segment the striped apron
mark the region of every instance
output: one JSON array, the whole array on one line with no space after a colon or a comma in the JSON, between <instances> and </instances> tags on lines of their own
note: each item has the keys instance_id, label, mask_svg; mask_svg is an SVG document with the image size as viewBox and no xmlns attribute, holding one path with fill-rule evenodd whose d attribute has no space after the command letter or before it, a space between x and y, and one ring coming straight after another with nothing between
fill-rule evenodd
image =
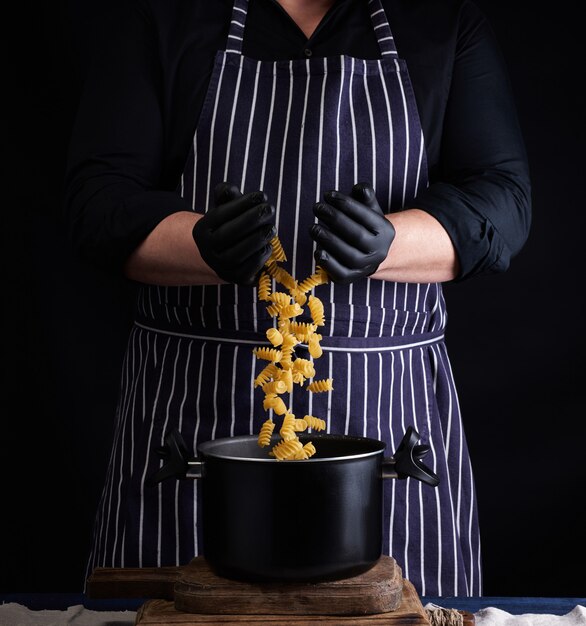
<instances>
[{"instance_id":1,"label":"striped apron","mask_svg":"<svg viewBox=\"0 0 586 626\"><path fill-rule=\"evenodd\" d=\"M214 185L223 180L235 183L244 193L262 188L276 208L276 227L288 258L284 267L300 281L316 270L309 227L314 221L312 206L328 188L348 193L355 182L365 181L373 184L380 205L392 212L402 209L427 182L426 158L421 127L405 62L398 56L381 0L370 0L369 6L381 53L380 59L366 60L346 56L267 62L241 55L248 0L235 0L226 49L217 53L213 73L178 190L199 213L211 205ZM348 285L318 285L312 292L324 302L326 326L321 328L323 355L315 360L316 378L334 378L334 391L312 395L298 384L289 398L291 411L300 417L308 413L326 420L328 432L374 437L385 442L390 456L411 424L431 449L425 460L442 481L436 489L412 479L384 481L384 552L393 556L421 595L481 595L480 547L473 478L444 336L447 314L440 284L395 283L365 278ZM269 414L262 407L263 394L252 382L264 364L253 355L253 347L268 344L264 331L276 323L259 300L256 288L230 285L170 287L145 285L140 288L135 322L124 361L114 443L104 491L99 505L88 572L95 567L131 567L185 564L200 552L198 481L167 480L153 488L147 480L163 463L154 452L170 429L177 427L189 445L219 437L257 433ZM296 349L296 357L311 358L303 344Z\"/></svg>"}]
</instances>

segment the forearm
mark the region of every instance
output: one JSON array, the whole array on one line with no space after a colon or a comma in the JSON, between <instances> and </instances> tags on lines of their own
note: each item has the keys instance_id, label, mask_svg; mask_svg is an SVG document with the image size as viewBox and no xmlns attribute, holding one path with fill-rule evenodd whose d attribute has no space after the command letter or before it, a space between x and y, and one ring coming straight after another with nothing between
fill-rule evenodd
<instances>
[{"instance_id":1,"label":"forearm","mask_svg":"<svg viewBox=\"0 0 586 626\"><path fill-rule=\"evenodd\" d=\"M203 260L192 236L193 227L201 215L189 211L180 211L172 214L162 220L144 240L130 255L124 267L126 277L139 282L161 285L192 285L219 284L223 282Z\"/></svg>"},{"instance_id":2,"label":"forearm","mask_svg":"<svg viewBox=\"0 0 586 626\"><path fill-rule=\"evenodd\" d=\"M459 269L458 258L450 237L440 223L427 212L417 209L409 209L404 211L386 215L395 228L395 236L388 255L371 278L397 282L424 283L443 282L451 280L457 276Z\"/></svg>"},{"instance_id":3,"label":"forearm","mask_svg":"<svg viewBox=\"0 0 586 626\"><path fill-rule=\"evenodd\" d=\"M192 236L192 228L201 215L190 212L176 212L161 221L129 257L125 265L125 274L129 279L150 284L167 285L219 284L223 282L203 260ZM458 273L457 255L449 237L438 221L426 212L416 209L410 209L387 216L394 226L396 234L387 257L371 277L375 279L402 282L441 282L453 279Z\"/></svg>"}]
</instances>

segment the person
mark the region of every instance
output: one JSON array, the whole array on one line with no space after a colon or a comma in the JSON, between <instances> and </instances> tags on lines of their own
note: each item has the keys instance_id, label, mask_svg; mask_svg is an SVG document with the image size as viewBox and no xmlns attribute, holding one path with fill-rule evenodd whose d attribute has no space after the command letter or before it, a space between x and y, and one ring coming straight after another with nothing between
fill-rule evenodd
<instances>
[{"instance_id":1,"label":"person","mask_svg":"<svg viewBox=\"0 0 586 626\"><path fill-rule=\"evenodd\" d=\"M482 567L478 512L472 467L445 340L447 316L443 285L506 271L527 240L532 216L529 168L510 79L493 30L480 9L470 0L258 0L180 1L129 0L116 9L86 77L70 141L65 180L64 214L73 248L83 259L125 276L136 289L136 311L124 360L110 463L97 514L88 568L160 566L186 563L201 551L197 481L166 481L149 488L148 479L163 461L153 452L176 427L190 445L219 437L258 433L267 413L253 383L258 370L252 347L268 344L264 332L274 321L258 297L257 281L278 235L287 256L286 268L299 281L322 268L329 280L312 292L323 300L326 326L322 328L323 368L336 383L329 393L308 394L301 387L290 394L290 410L326 418L328 432L375 437L394 451L408 426L413 426L429 449L429 464L440 480L435 489L410 479L385 481L384 551L394 557L419 594L435 596L482 595Z\"/></svg>"}]
</instances>

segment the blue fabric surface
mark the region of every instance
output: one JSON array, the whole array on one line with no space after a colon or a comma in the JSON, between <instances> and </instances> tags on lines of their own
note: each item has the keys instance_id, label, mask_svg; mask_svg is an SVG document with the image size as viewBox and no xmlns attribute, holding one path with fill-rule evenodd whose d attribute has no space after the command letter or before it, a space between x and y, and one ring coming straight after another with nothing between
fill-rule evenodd
<instances>
[{"instance_id":1,"label":"blue fabric surface","mask_svg":"<svg viewBox=\"0 0 586 626\"><path fill-rule=\"evenodd\" d=\"M586 606L586 597L483 597L479 598L457 597L440 597L422 596L421 601L424 606L429 603L444 607L467 611L473 613L487 607L495 607L512 614L536 613L541 614L564 615L578 605ZM83 604L89 610L119 611L130 610L136 611L147 599L90 599L82 594L68 593L9 593L0 595L0 603L14 602L25 606L33 610L64 610L71 606Z\"/></svg>"},{"instance_id":2,"label":"blue fabric surface","mask_svg":"<svg viewBox=\"0 0 586 626\"><path fill-rule=\"evenodd\" d=\"M483 608L494 607L515 615L530 613L558 615L564 615L570 611L577 605L586 606L586 598L558 597L484 597L478 598L456 597L425 597L421 598L423 604L432 603L442 607L468 611L474 613Z\"/></svg>"}]
</instances>

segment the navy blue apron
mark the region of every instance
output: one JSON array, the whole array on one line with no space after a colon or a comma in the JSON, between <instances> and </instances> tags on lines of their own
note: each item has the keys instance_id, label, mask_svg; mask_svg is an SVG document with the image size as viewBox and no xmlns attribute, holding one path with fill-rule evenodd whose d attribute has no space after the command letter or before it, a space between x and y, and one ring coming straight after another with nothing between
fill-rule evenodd
<instances>
[{"instance_id":1,"label":"navy blue apron","mask_svg":"<svg viewBox=\"0 0 586 626\"><path fill-rule=\"evenodd\" d=\"M217 53L210 83L178 190L200 214L212 203L214 186L221 181L234 182L244 193L262 188L276 208L278 233L288 258L284 267L300 281L316 271L309 228L314 219L311 206L330 188L349 193L354 183L364 181L373 184L380 205L393 213L407 204L428 181L423 135L405 62L399 58L381 0L370 0L369 6L381 53L380 59L364 60L347 56L268 62L241 55L248 0L235 0L226 49ZM312 292L323 301L326 325L321 327L323 355L315 362L316 378L334 378L334 390L312 395L298 384L290 396L290 410L299 417L310 414L326 420L328 432L360 435L384 440L391 455L411 424L431 450L425 461L441 479L436 489L411 479L385 481L384 552L393 555L421 596L481 595L480 547L473 477L444 337L446 313L441 284L394 283L365 278L349 285L318 285ZM153 488L146 481L161 465L154 452L171 428L178 427L189 447L213 438L258 433L267 415L254 379L264 364L253 355L253 347L268 344L264 331L275 323L254 288L230 285L171 287L144 285L140 291L135 322L124 361L114 443L105 487L99 506L88 573L95 567L138 567L185 564L200 552L198 481L166 481ZM301 346L295 356L310 358Z\"/></svg>"}]
</instances>

